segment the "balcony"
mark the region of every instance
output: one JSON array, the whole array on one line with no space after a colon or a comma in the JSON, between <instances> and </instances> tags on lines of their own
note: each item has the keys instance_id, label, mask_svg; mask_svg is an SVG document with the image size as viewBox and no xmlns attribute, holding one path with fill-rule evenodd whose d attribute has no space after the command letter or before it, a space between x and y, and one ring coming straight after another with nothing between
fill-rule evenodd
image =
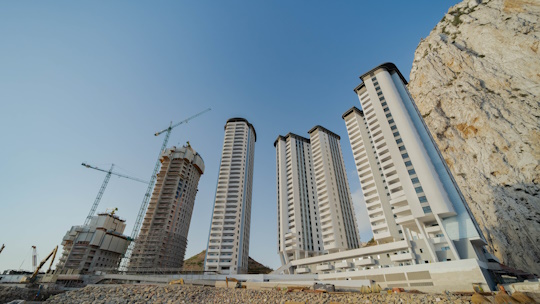
<instances>
[{"instance_id":1,"label":"balcony","mask_svg":"<svg viewBox=\"0 0 540 304\"><path fill-rule=\"evenodd\" d=\"M326 264L322 265L319 265L315 268L319 271L326 271L334 269L334 266L330 264Z\"/></svg>"},{"instance_id":2,"label":"balcony","mask_svg":"<svg viewBox=\"0 0 540 304\"><path fill-rule=\"evenodd\" d=\"M301 274L310 273L310 269L307 267L300 267L296 269L296 274Z\"/></svg>"},{"instance_id":3,"label":"balcony","mask_svg":"<svg viewBox=\"0 0 540 304\"><path fill-rule=\"evenodd\" d=\"M412 253L408 252L409 253L401 253L393 255L390 256L391 261L395 262L399 261L403 261L412 260L414 259L414 255Z\"/></svg>"},{"instance_id":4,"label":"balcony","mask_svg":"<svg viewBox=\"0 0 540 304\"><path fill-rule=\"evenodd\" d=\"M435 244L446 243L446 239L443 237L436 237L431 239L434 245Z\"/></svg>"},{"instance_id":5,"label":"balcony","mask_svg":"<svg viewBox=\"0 0 540 304\"><path fill-rule=\"evenodd\" d=\"M434 225L436 226L430 226L425 228L426 232L429 233L433 233L441 231L441 229L439 225Z\"/></svg>"},{"instance_id":6,"label":"balcony","mask_svg":"<svg viewBox=\"0 0 540 304\"><path fill-rule=\"evenodd\" d=\"M400 225L405 223L410 222L414 220L414 216L412 214L410 215L398 217L396 219L396 224L400 224Z\"/></svg>"},{"instance_id":7,"label":"balcony","mask_svg":"<svg viewBox=\"0 0 540 304\"><path fill-rule=\"evenodd\" d=\"M358 260L354 261L354 265L357 266L362 266L373 265L375 264L373 259L370 256L369 258L365 258Z\"/></svg>"},{"instance_id":8,"label":"balcony","mask_svg":"<svg viewBox=\"0 0 540 304\"><path fill-rule=\"evenodd\" d=\"M399 215L400 213L407 212L409 214L411 214L410 210L411 210L409 205L404 205L406 206L402 206L394 208L393 211L394 214Z\"/></svg>"},{"instance_id":9,"label":"balcony","mask_svg":"<svg viewBox=\"0 0 540 304\"><path fill-rule=\"evenodd\" d=\"M343 261L341 262L339 262L335 264L336 269L340 269L349 268L353 267L353 264L351 262Z\"/></svg>"},{"instance_id":10,"label":"balcony","mask_svg":"<svg viewBox=\"0 0 540 304\"><path fill-rule=\"evenodd\" d=\"M292 238L290 239L286 239L285 244L287 246L293 245L296 244L296 239Z\"/></svg>"}]
</instances>

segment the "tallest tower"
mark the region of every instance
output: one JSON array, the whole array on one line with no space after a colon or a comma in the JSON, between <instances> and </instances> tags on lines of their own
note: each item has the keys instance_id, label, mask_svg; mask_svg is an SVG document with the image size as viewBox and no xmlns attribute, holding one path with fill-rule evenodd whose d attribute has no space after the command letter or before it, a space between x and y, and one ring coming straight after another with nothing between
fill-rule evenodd
<instances>
[{"instance_id":1,"label":"tallest tower","mask_svg":"<svg viewBox=\"0 0 540 304\"><path fill-rule=\"evenodd\" d=\"M349 135L355 161L375 241L381 244L404 240L425 240L427 255L423 261L431 262L475 258L485 243L462 195L406 87L407 82L394 64L384 63L361 76L362 82L355 90L359 98L362 110L353 107L343 115Z\"/></svg>"},{"instance_id":2,"label":"tallest tower","mask_svg":"<svg viewBox=\"0 0 540 304\"><path fill-rule=\"evenodd\" d=\"M225 126L225 136L222 151L222 155L216 191L214 207L205 260L205 271L212 271L224 274L234 274L247 273L248 264L250 228L252 188L254 157L254 152L256 137L255 128L244 118L233 118L228 120Z\"/></svg>"}]
</instances>

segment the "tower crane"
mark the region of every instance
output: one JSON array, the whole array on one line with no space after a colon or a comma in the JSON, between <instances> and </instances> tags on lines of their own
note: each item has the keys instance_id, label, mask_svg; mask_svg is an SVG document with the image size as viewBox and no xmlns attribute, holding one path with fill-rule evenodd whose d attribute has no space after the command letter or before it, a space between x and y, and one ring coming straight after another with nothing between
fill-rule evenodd
<instances>
[{"instance_id":1,"label":"tower crane","mask_svg":"<svg viewBox=\"0 0 540 304\"><path fill-rule=\"evenodd\" d=\"M175 124L171 122L168 128L162 130L155 133L154 135L158 136L165 133L165 135L153 172L151 176L150 182L148 185L147 191L144 196L139 211L131 236L131 239L135 240L138 236L139 231L149 202L151 197L151 193L153 189L156 179L157 174L160 166L160 158L162 153L166 148L172 129L173 129L183 124L187 123L191 120L211 110L211 108L208 108L190 117ZM126 271L133 249L135 245L135 242L131 242L121 262L119 269L121 271Z\"/></svg>"},{"instance_id":2,"label":"tower crane","mask_svg":"<svg viewBox=\"0 0 540 304\"><path fill-rule=\"evenodd\" d=\"M149 184L149 182L136 178L113 172L114 165L113 163L108 171L82 162L82 166L107 173L92 207L84 223L85 226L88 225L98 206L100 202L102 196L106 188L108 183L111 176L112 175L129 179L142 183Z\"/></svg>"}]
</instances>

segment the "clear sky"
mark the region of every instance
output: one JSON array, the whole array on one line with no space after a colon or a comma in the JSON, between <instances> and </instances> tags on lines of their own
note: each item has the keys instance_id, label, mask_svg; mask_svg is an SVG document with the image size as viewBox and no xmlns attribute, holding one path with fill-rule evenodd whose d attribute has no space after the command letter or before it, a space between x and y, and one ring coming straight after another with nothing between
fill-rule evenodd
<instances>
[{"instance_id":1,"label":"clear sky","mask_svg":"<svg viewBox=\"0 0 540 304\"><path fill-rule=\"evenodd\" d=\"M0 10L0 243L6 246L0 257L0 269L31 269L31 246L36 244L40 260L59 244L70 226L83 224L104 178L104 173L82 167L84 162L106 169L114 162L119 173L149 180L164 137L152 136L155 132L209 107L213 110L174 130L168 145L182 145L188 140L204 159L206 170L200 181L188 239L186 258L206 248L226 120L232 117L244 117L254 125L257 133L253 187L250 256L273 268L278 268L276 178L274 141L278 135L293 132L307 137L309 129L319 124L339 134L363 243L372 237L362 202L360 188L342 115L351 106L360 106L352 89L361 82L357 76L384 62L394 62L408 79L417 43L425 37L456 1L202 1L1 1ZM112 177L97 211L117 206L117 214L127 220L126 234L130 235L146 189L145 185L130 180Z\"/></svg>"}]
</instances>

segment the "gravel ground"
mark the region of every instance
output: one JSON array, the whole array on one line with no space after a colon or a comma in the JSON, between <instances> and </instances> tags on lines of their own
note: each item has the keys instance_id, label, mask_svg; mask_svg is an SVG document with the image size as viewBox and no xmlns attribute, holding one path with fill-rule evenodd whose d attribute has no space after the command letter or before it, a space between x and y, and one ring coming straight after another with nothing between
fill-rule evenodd
<instances>
[{"instance_id":1,"label":"gravel ground","mask_svg":"<svg viewBox=\"0 0 540 304\"><path fill-rule=\"evenodd\" d=\"M470 303L470 297L429 294L373 294L365 295L358 293L330 294L317 294L301 292L287 292L275 290L262 290L234 289L179 285L122 285L120 286L89 286L82 289L57 295L48 299L45 303L80 303L84 304L97 303L115 304L120 303L251 303L342 303Z\"/></svg>"}]
</instances>

